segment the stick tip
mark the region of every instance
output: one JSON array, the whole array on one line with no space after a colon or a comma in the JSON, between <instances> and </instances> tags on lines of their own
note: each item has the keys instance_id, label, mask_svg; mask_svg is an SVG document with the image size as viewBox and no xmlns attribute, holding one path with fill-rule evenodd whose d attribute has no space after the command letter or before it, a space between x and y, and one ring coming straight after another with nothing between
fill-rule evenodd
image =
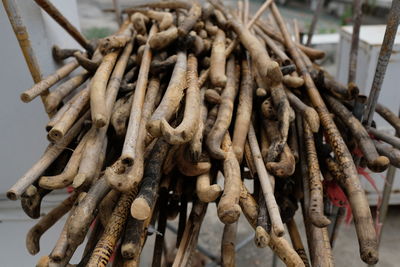
<instances>
[{"instance_id":1,"label":"stick tip","mask_svg":"<svg viewBox=\"0 0 400 267\"><path fill-rule=\"evenodd\" d=\"M63 132L58 129L57 129L53 127L49 132L48 137L51 141L56 142L62 139L64 136Z\"/></svg>"},{"instance_id":2,"label":"stick tip","mask_svg":"<svg viewBox=\"0 0 400 267\"><path fill-rule=\"evenodd\" d=\"M387 169L390 163L389 159L385 156L379 156L371 162L367 164L369 169L373 171L374 172L382 172Z\"/></svg>"},{"instance_id":3,"label":"stick tip","mask_svg":"<svg viewBox=\"0 0 400 267\"><path fill-rule=\"evenodd\" d=\"M105 116L102 114L96 114L93 119L93 123L97 128L101 128L105 126L107 122L106 116Z\"/></svg>"},{"instance_id":4,"label":"stick tip","mask_svg":"<svg viewBox=\"0 0 400 267\"><path fill-rule=\"evenodd\" d=\"M217 210L219 219L225 224L231 224L237 221L239 218L241 211L241 209L239 205L237 204L235 204L229 208L225 206L219 205Z\"/></svg>"},{"instance_id":5,"label":"stick tip","mask_svg":"<svg viewBox=\"0 0 400 267\"><path fill-rule=\"evenodd\" d=\"M8 199L13 200L14 200L14 201L18 199L18 195L15 191L11 189L12 190L7 191L6 195Z\"/></svg>"},{"instance_id":6,"label":"stick tip","mask_svg":"<svg viewBox=\"0 0 400 267\"><path fill-rule=\"evenodd\" d=\"M23 102L27 103L31 101L32 99L30 95L26 92L22 92L24 93L21 93L20 98Z\"/></svg>"},{"instance_id":7,"label":"stick tip","mask_svg":"<svg viewBox=\"0 0 400 267\"><path fill-rule=\"evenodd\" d=\"M138 197L133 202L131 208L131 216L139 220L145 220L150 216L151 210L150 206L146 200L144 198Z\"/></svg>"}]
</instances>

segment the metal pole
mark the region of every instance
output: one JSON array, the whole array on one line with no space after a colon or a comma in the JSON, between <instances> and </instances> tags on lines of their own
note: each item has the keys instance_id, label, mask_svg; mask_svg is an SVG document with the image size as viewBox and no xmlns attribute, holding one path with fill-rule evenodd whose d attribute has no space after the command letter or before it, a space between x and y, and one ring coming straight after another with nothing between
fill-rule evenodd
<instances>
[{"instance_id":1,"label":"metal pole","mask_svg":"<svg viewBox=\"0 0 400 267\"><path fill-rule=\"evenodd\" d=\"M392 51L393 46L397 31L400 19L400 0L393 0L391 9L389 13L387 25L385 34L384 38L380 52L378 61L370 93L368 98L366 107L364 115L364 121L368 127L371 125L376 104L378 99L385 74L386 70Z\"/></svg>"},{"instance_id":2,"label":"metal pole","mask_svg":"<svg viewBox=\"0 0 400 267\"><path fill-rule=\"evenodd\" d=\"M306 46L310 46L311 44L311 42L315 29L319 16L319 15L322 11L323 6L324 4L324 0L318 0L317 8L315 9L313 17L312 22L309 29L308 36L306 44Z\"/></svg>"}]
</instances>

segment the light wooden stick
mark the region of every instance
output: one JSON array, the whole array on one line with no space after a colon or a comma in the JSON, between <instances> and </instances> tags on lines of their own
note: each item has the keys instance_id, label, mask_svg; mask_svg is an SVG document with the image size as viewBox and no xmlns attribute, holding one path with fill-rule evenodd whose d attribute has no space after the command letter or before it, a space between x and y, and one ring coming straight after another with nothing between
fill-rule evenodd
<instances>
[{"instance_id":1,"label":"light wooden stick","mask_svg":"<svg viewBox=\"0 0 400 267\"><path fill-rule=\"evenodd\" d=\"M250 145L251 151L253 155L254 161L257 171L262 189L264 193L265 200L267 204L268 211L271 219L272 228L274 232L277 236L283 236L284 232L284 228L281 217L279 212L279 208L276 202L270 180L269 176L262 159L261 153L255 133L253 125L251 124L249 129L248 138Z\"/></svg>"},{"instance_id":2,"label":"light wooden stick","mask_svg":"<svg viewBox=\"0 0 400 267\"><path fill-rule=\"evenodd\" d=\"M150 48L148 43L147 43L143 54L140 68L131 109L129 122L127 132L125 139L121 157L128 165L132 165L135 157L138 133L139 133L139 124L142 114L141 115L144 100L146 92L148 77L152 55ZM149 38L157 32L157 26L153 25L149 33Z\"/></svg>"},{"instance_id":3,"label":"light wooden stick","mask_svg":"<svg viewBox=\"0 0 400 267\"><path fill-rule=\"evenodd\" d=\"M69 74L79 66L78 62L76 60L72 60L72 61L66 64L62 67L57 70L56 71L56 72L44 78L39 82L33 86L33 87L22 93L20 97L23 102L29 102L47 90L56 83L65 77Z\"/></svg>"},{"instance_id":4,"label":"light wooden stick","mask_svg":"<svg viewBox=\"0 0 400 267\"><path fill-rule=\"evenodd\" d=\"M20 178L15 185L12 186L7 192L7 197L12 200L18 199L25 190L35 181L39 178L42 174L50 165L61 153L69 144L73 139L80 131L83 123L88 117L88 112L86 115L82 116L75 124L66 135L59 143L51 144L49 145L44 154L33 166L33 167Z\"/></svg>"}]
</instances>

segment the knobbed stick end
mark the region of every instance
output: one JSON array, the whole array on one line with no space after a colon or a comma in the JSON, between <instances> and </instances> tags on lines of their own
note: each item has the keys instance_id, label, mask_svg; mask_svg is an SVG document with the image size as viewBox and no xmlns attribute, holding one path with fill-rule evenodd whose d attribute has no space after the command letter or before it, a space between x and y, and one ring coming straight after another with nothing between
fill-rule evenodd
<instances>
[{"instance_id":1,"label":"knobbed stick end","mask_svg":"<svg viewBox=\"0 0 400 267\"><path fill-rule=\"evenodd\" d=\"M264 248L269 245L270 237L266 230L261 226L257 226L255 232L255 239L254 239L256 246L260 248Z\"/></svg>"},{"instance_id":2,"label":"knobbed stick end","mask_svg":"<svg viewBox=\"0 0 400 267\"><path fill-rule=\"evenodd\" d=\"M77 188L83 184L86 180L87 178L85 174L83 173L78 173L75 177L73 183L72 182L72 187Z\"/></svg>"},{"instance_id":3,"label":"knobbed stick end","mask_svg":"<svg viewBox=\"0 0 400 267\"><path fill-rule=\"evenodd\" d=\"M366 263L371 265L375 265L378 262L379 258L379 254L377 249L377 245L376 241L373 241L373 242L360 247L360 251L361 259Z\"/></svg>"},{"instance_id":4,"label":"knobbed stick end","mask_svg":"<svg viewBox=\"0 0 400 267\"><path fill-rule=\"evenodd\" d=\"M308 213L310 214L310 219L313 225L319 228L323 228L328 226L331 222L328 218L319 212L312 210Z\"/></svg>"},{"instance_id":5,"label":"knobbed stick end","mask_svg":"<svg viewBox=\"0 0 400 267\"><path fill-rule=\"evenodd\" d=\"M186 142L185 137L186 139L186 131L178 132L173 128L170 125L167 121L163 118L160 123L160 127L162 134L162 135L164 138L168 143L173 145L182 144Z\"/></svg>"},{"instance_id":6,"label":"knobbed stick end","mask_svg":"<svg viewBox=\"0 0 400 267\"><path fill-rule=\"evenodd\" d=\"M221 202L219 206L218 204L218 211L217 209L219 219L225 224L231 224L237 221L239 218L241 211L241 209L239 205L237 204L235 204L231 206L221 205Z\"/></svg>"},{"instance_id":7,"label":"knobbed stick end","mask_svg":"<svg viewBox=\"0 0 400 267\"><path fill-rule=\"evenodd\" d=\"M27 92L23 92L22 94L21 92L20 98L23 102L27 103L32 101L33 99Z\"/></svg>"},{"instance_id":8,"label":"knobbed stick end","mask_svg":"<svg viewBox=\"0 0 400 267\"><path fill-rule=\"evenodd\" d=\"M26 247L28 251L31 255L36 255L40 250L40 243L39 243L42 232L40 228L35 226L36 227L31 228L26 237Z\"/></svg>"},{"instance_id":9,"label":"knobbed stick end","mask_svg":"<svg viewBox=\"0 0 400 267\"><path fill-rule=\"evenodd\" d=\"M20 195L15 191L16 190L11 189L6 193L8 199L13 200L14 200L14 201L18 199Z\"/></svg>"},{"instance_id":10,"label":"knobbed stick end","mask_svg":"<svg viewBox=\"0 0 400 267\"><path fill-rule=\"evenodd\" d=\"M93 117L93 121L94 125L98 128L101 128L105 126L107 122L106 116L103 114L95 114Z\"/></svg>"},{"instance_id":11,"label":"knobbed stick end","mask_svg":"<svg viewBox=\"0 0 400 267\"><path fill-rule=\"evenodd\" d=\"M160 137L162 134L160 127L161 121L159 120L151 120L147 123L146 127L147 131L154 137Z\"/></svg>"},{"instance_id":12,"label":"knobbed stick end","mask_svg":"<svg viewBox=\"0 0 400 267\"><path fill-rule=\"evenodd\" d=\"M310 127L310 128L313 133L317 133L319 129L320 125L320 119L318 114L315 109L311 108L306 108L305 112L304 110L304 115L307 122Z\"/></svg>"},{"instance_id":13,"label":"knobbed stick end","mask_svg":"<svg viewBox=\"0 0 400 267\"><path fill-rule=\"evenodd\" d=\"M222 192L222 188L217 184L213 184L206 190L199 192L197 192L197 194L200 200L206 203L209 203L214 201L220 196Z\"/></svg>"},{"instance_id":14,"label":"knobbed stick end","mask_svg":"<svg viewBox=\"0 0 400 267\"><path fill-rule=\"evenodd\" d=\"M131 243L125 243L127 244L122 244L121 249L121 254L124 259L132 259L134 256L135 246Z\"/></svg>"},{"instance_id":15,"label":"knobbed stick end","mask_svg":"<svg viewBox=\"0 0 400 267\"><path fill-rule=\"evenodd\" d=\"M139 220L146 220L151 214L151 208L149 204L144 198L138 197L133 202L131 208L131 216Z\"/></svg>"},{"instance_id":16,"label":"knobbed stick end","mask_svg":"<svg viewBox=\"0 0 400 267\"><path fill-rule=\"evenodd\" d=\"M368 168L374 172L381 172L385 171L388 167L390 163L389 159L385 156L379 156L371 162L368 162L367 164Z\"/></svg>"},{"instance_id":17,"label":"knobbed stick end","mask_svg":"<svg viewBox=\"0 0 400 267\"><path fill-rule=\"evenodd\" d=\"M63 132L58 129L57 129L53 127L49 132L48 137L54 142L56 142L62 139L64 136Z\"/></svg>"},{"instance_id":18,"label":"knobbed stick end","mask_svg":"<svg viewBox=\"0 0 400 267\"><path fill-rule=\"evenodd\" d=\"M282 237L285 233L284 229L283 224L279 225L272 225L272 229L274 233L277 237Z\"/></svg>"}]
</instances>

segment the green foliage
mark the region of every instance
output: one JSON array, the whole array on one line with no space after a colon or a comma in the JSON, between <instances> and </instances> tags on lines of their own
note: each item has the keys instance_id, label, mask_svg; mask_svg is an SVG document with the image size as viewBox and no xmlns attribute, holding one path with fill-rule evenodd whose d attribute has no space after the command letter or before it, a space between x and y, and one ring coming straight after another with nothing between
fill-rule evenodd
<instances>
[{"instance_id":1,"label":"green foliage","mask_svg":"<svg viewBox=\"0 0 400 267\"><path fill-rule=\"evenodd\" d=\"M93 27L83 31L84 36L88 39L91 40L96 39L103 38L112 34L112 30L109 28L103 27L97 28L99 27Z\"/></svg>"}]
</instances>

